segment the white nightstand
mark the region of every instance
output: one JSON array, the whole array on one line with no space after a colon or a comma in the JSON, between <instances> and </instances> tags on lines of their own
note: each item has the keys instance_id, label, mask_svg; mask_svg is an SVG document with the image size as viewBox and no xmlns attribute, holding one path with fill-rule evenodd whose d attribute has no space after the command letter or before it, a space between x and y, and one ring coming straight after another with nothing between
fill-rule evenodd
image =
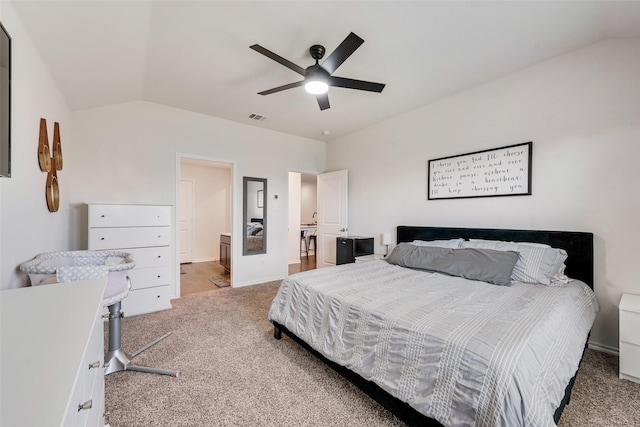
<instances>
[{"instance_id":1,"label":"white nightstand","mask_svg":"<svg viewBox=\"0 0 640 427\"><path fill-rule=\"evenodd\" d=\"M355 262L357 263L362 262L366 262L376 260L380 260L384 259L384 255L382 254L370 254L372 255L367 255L355 257Z\"/></svg>"},{"instance_id":2,"label":"white nightstand","mask_svg":"<svg viewBox=\"0 0 640 427\"><path fill-rule=\"evenodd\" d=\"M619 336L619 378L640 383L640 295L623 294L619 306L620 315Z\"/></svg>"}]
</instances>

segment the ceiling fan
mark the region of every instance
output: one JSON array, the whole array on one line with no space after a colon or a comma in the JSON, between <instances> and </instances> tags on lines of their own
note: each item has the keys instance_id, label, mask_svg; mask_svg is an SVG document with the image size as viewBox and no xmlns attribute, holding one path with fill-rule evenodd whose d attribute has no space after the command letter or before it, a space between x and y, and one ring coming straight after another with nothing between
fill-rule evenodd
<instances>
[{"instance_id":1,"label":"ceiling fan","mask_svg":"<svg viewBox=\"0 0 640 427\"><path fill-rule=\"evenodd\" d=\"M319 65L319 60L323 58L325 53L325 48L320 45L313 45L309 50L311 57L317 62L307 68L303 68L257 44L250 46L250 48L260 53L303 76L303 80L259 92L260 95L267 95L304 85L307 92L315 94L321 111L330 108L329 100L327 93L329 86L339 87L380 93L385 88L384 84L333 76L332 73L365 41L352 32L351 32L335 50Z\"/></svg>"}]
</instances>

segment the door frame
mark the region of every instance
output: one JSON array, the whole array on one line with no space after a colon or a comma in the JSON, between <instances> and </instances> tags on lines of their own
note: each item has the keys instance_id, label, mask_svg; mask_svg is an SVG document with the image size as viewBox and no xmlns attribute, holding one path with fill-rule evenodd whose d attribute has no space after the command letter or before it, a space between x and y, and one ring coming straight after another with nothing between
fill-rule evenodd
<instances>
[{"instance_id":1,"label":"door frame","mask_svg":"<svg viewBox=\"0 0 640 427\"><path fill-rule=\"evenodd\" d=\"M181 247L182 239L179 237L177 243L178 248L179 252L179 262L181 263L186 262L191 263L193 260L193 248L194 222L193 218L195 213L194 207L195 203L195 181L191 179L182 179L181 177L180 182L181 187L183 182L187 182L191 184L191 197L189 201L190 205L189 207L191 211L191 224L189 228L189 244L190 248L189 261L183 261L181 257ZM176 208L176 212L178 216L181 210L181 206L183 201L183 195L182 192L177 200ZM181 217L178 217L178 224L180 228L178 231L178 237L181 231Z\"/></svg>"},{"instance_id":2,"label":"door frame","mask_svg":"<svg viewBox=\"0 0 640 427\"><path fill-rule=\"evenodd\" d=\"M173 248L174 286L172 299L180 297L180 255L179 244L180 222L180 215L178 205L180 198L181 162L184 159L200 160L205 162L230 164L231 168L231 230L236 228L238 219L236 219L235 208L238 198L238 190L235 184L237 180L237 161L233 160L193 154L176 152L175 165L175 192L173 209L174 213L172 245L173 243ZM232 246L231 269L230 283L233 288L233 261L234 263L233 249L235 237L232 234Z\"/></svg>"},{"instance_id":3,"label":"door frame","mask_svg":"<svg viewBox=\"0 0 640 427\"><path fill-rule=\"evenodd\" d=\"M287 172L287 184L289 184L290 174L292 172L307 175L312 175L317 176L325 172L310 171L306 170L294 169L289 169ZM289 246L287 249L287 257L285 258L286 266L285 272L288 276L289 266L289 258L288 254L289 250ZM294 242L289 242L288 236L290 232L289 228L287 227L287 238L288 246ZM298 252L300 252L300 240L298 237L297 244ZM291 199L290 201L287 193L288 210L290 207ZM290 217L287 209L287 224L289 224ZM316 261L317 259L317 248L313 248L316 253ZM300 229L298 228L296 235L299 235ZM316 266L317 269L317 263Z\"/></svg>"},{"instance_id":4,"label":"door frame","mask_svg":"<svg viewBox=\"0 0 640 427\"><path fill-rule=\"evenodd\" d=\"M287 253L287 265L299 264L301 262L300 257L300 218L301 202L300 198L301 178L302 173L290 171L288 174L288 213L287 222L288 226ZM291 194L292 186L292 174L296 174L299 178L296 188L297 190L297 199L293 199ZM297 215L292 211L297 209ZM295 258L291 255L295 253Z\"/></svg>"},{"instance_id":5,"label":"door frame","mask_svg":"<svg viewBox=\"0 0 640 427\"><path fill-rule=\"evenodd\" d=\"M319 252L321 249L320 236L319 238L320 230L320 209L318 205L318 236L315 243L316 247L314 248L316 260L316 268L321 268L322 266L318 263L319 257ZM298 169L294 170L290 169L287 174L287 183L290 177L289 173L292 172L301 173L299 174L315 175L318 180L318 176L330 173L343 171L343 170L337 171L323 172L319 172L299 170ZM287 271L289 266L289 258L288 256L285 258ZM348 177L347 180L347 193L346 197L348 206ZM344 235L348 234L347 233L346 228L349 226L346 223L345 228ZM289 212L287 212L287 223L289 223ZM320 185L318 183L318 195L320 192L319 187ZM344 169L345 170L348 174L348 169ZM289 232L287 227L287 236ZM298 239L298 245L301 243ZM347 223L348 221L348 214L347 216Z\"/></svg>"}]
</instances>

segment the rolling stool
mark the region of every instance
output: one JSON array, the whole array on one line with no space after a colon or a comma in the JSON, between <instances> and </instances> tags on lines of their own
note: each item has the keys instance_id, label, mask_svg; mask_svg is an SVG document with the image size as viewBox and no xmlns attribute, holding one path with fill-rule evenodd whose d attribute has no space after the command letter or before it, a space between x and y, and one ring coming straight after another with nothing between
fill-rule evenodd
<instances>
[{"instance_id":1,"label":"rolling stool","mask_svg":"<svg viewBox=\"0 0 640 427\"><path fill-rule=\"evenodd\" d=\"M124 352L121 347L121 319L124 315L121 311L121 302L128 294L131 286L127 271L135 267L135 263L129 253L118 251L69 251L45 253L41 254L33 259L20 265L20 269L29 274L32 286L107 277L107 284L103 297L103 305L108 307L109 313L109 346L104 362L104 375L125 370L160 374L179 377L179 372L132 365L131 359L171 335L169 332L131 355Z\"/></svg>"}]
</instances>

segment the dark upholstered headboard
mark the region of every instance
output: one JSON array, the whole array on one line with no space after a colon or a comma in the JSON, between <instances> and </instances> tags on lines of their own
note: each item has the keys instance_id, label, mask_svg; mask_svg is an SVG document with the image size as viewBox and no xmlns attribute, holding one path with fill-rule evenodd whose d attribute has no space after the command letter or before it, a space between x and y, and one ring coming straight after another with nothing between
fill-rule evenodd
<instances>
[{"instance_id":1,"label":"dark upholstered headboard","mask_svg":"<svg viewBox=\"0 0 640 427\"><path fill-rule=\"evenodd\" d=\"M549 231L529 230L487 229L457 228L424 227L419 226L397 226L397 243L410 242L414 240L434 240L460 238L469 239L478 239L542 243L550 245L551 247L564 249L568 255L565 273L569 277L583 281L593 289L593 234L582 232Z\"/></svg>"}]
</instances>

